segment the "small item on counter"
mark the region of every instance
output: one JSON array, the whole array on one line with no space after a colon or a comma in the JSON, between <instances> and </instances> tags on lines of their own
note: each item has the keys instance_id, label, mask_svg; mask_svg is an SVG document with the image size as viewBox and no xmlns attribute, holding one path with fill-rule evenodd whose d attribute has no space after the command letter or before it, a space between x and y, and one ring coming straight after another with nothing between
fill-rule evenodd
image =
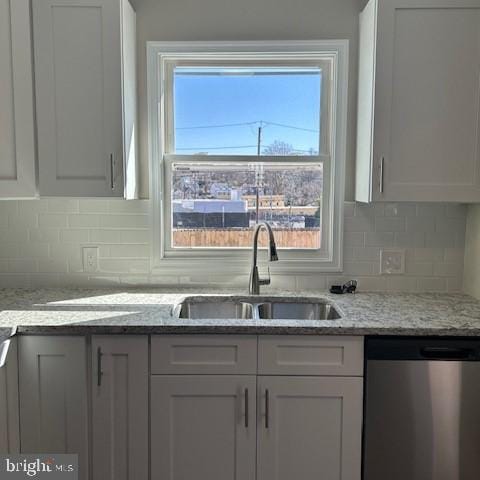
<instances>
[{"instance_id":1,"label":"small item on counter","mask_svg":"<svg viewBox=\"0 0 480 480\"><path fill-rule=\"evenodd\" d=\"M351 280L349 281L343 285L332 285L330 289L330 293L336 294L355 293L357 286L358 282L355 280Z\"/></svg>"}]
</instances>

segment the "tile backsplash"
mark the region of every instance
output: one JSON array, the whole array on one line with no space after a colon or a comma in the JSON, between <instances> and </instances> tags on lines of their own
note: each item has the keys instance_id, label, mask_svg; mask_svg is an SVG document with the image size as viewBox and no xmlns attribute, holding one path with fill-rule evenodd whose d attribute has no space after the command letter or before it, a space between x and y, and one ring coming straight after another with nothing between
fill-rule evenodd
<instances>
[{"instance_id":1,"label":"tile backsplash","mask_svg":"<svg viewBox=\"0 0 480 480\"><path fill-rule=\"evenodd\" d=\"M0 201L0 287L26 287L166 284L205 285L205 278L152 276L149 272L150 238L149 200L135 201L60 198L56 199ZM298 289L325 289L331 284L354 278L359 279L359 289L366 290L414 291L445 291L454 292L462 290L466 218L466 207L454 204L434 204L392 203L367 205L345 202L344 255L344 271L340 274L325 274L288 276L273 276L272 287ZM404 248L406 256L405 275L380 275L380 256L381 248ZM99 246L99 272L94 274L83 273L81 246ZM245 276L225 278L206 278L209 284L240 286L248 284Z\"/></svg>"}]
</instances>

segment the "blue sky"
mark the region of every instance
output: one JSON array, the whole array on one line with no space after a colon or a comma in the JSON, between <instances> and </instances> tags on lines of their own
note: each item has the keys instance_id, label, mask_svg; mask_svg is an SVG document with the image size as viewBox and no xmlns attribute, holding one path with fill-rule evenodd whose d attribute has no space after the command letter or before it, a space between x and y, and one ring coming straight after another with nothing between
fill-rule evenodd
<instances>
[{"instance_id":1,"label":"blue sky","mask_svg":"<svg viewBox=\"0 0 480 480\"><path fill-rule=\"evenodd\" d=\"M287 128L267 123L263 125L262 146L265 147L277 139L290 144L296 149L301 150L318 149L321 74L318 70L300 73L293 70L287 74L280 74L264 69L261 75L229 74L221 75L208 69L186 69L177 71L175 78L175 132L177 153L207 152L211 154L233 154L256 155L257 134L259 123L252 123L261 121L288 125L299 129ZM213 128L185 128L240 123L252 124ZM209 150L208 147L239 147L244 148L234 148Z\"/></svg>"}]
</instances>

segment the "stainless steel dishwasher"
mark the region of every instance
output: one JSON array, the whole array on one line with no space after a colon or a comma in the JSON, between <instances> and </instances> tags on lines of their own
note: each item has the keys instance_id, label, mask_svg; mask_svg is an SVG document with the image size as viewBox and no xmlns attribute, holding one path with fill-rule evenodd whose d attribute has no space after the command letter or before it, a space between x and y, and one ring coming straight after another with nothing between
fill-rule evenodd
<instances>
[{"instance_id":1,"label":"stainless steel dishwasher","mask_svg":"<svg viewBox=\"0 0 480 480\"><path fill-rule=\"evenodd\" d=\"M480 340L469 339L389 338L373 338L366 341L366 381L363 480L480 480Z\"/></svg>"}]
</instances>

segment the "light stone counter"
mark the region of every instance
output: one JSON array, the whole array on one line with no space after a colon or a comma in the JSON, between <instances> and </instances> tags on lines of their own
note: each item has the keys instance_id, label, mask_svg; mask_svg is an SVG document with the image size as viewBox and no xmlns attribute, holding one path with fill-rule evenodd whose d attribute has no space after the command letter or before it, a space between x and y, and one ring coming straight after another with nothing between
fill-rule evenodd
<instances>
[{"instance_id":1,"label":"light stone counter","mask_svg":"<svg viewBox=\"0 0 480 480\"><path fill-rule=\"evenodd\" d=\"M333 295L326 292L289 292L264 289L263 295L323 298L334 303L342 315L340 320L315 321L311 320L242 320L228 319L192 320L175 318L172 311L174 306L186 297L212 294L230 296L245 295L242 291L202 289L85 289L67 288L38 290L0 289L0 342L16 332L20 334L51 334L188 333L297 334L346 335L429 335L480 336L480 302L466 295L430 294L360 293L353 295Z\"/></svg>"}]
</instances>

